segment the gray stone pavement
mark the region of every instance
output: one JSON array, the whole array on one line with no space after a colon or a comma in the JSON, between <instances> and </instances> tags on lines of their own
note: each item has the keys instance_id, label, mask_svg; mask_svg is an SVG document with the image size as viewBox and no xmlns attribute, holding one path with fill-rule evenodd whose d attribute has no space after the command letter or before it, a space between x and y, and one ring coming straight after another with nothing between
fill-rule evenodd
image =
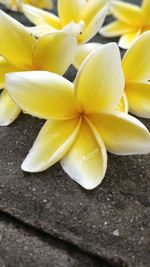
<instances>
[{"instance_id":1,"label":"gray stone pavement","mask_svg":"<svg viewBox=\"0 0 150 267\"><path fill-rule=\"evenodd\" d=\"M48 235L44 234L33 229L25 225L21 224L8 215L0 213L0 267L52 267L90 267L106 267L109 265L100 262L100 260L88 255L81 252L76 248L74 248L68 244L53 238Z\"/></svg>"}]
</instances>

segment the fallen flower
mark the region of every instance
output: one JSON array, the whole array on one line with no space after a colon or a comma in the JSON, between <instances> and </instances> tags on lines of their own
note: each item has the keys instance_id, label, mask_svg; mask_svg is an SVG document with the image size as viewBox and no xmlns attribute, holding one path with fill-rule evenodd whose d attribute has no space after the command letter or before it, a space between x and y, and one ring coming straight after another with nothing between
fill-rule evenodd
<instances>
[{"instance_id":1,"label":"fallen flower","mask_svg":"<svg viewBox=\"0 0 150 267\"><path fill-rule=\"evenodd\" d=\"M41 35L41 29L40 31L41 26L43 32L44 30L43 26L47 26L46 29L46 33L48 30L48 26L51 26L50 31L53 29L57 30L66 29L69 31L71 26L71 32L75 23L75 35L76 31L77 24L80 31L77 37L79 43L84 43L91 39L99 30L104 20L109 8L108 0L88 0L90 1L82 0L58 0L58 11L59 17L49 12L27 5L23 5L23 9L24 13L30 21L34 24L39 26L39 31Z\"/></svg>"},{"instance_id":2,"label":"fallen flower","mask_svg":"<svg viewBox=\"0 0 150 267\"><path fill-rule=\"evenodd\" d=\"M53 7L53 1L51 0L0 0L0 4L1 3L7 7L5 8L7 8L13 11L19 11L23 10L21 8L22 3L25 3L30 5L35 6L39 8L52 9Z\"/></svg>"},{"instance_id":3,"label":"fallen flower","mask_svg":"<svg viewBox=\"0 0 150 267\"><path fill-rule=\"evenodd\" d=\"M117 20L105 26L100 30L100 34L101 34L106 37L114 37L121 36L120 40L119 41L119 45L121 48L128 49L133 43L139 35L148 30L150 30L150 0L143 0L141 7L134 5L135 4L126 3L119 1L113 1L111 5L111 12L113 15Z\"/></svg>"},{"instance_id":4,"label":"fallen flower","mask_svg":"<svg viewBox=\"0 0 150 267\"><path fill-rule=\"evenodd\" d=\"M135 115L146 118L150 118L150 81L149 83L150 77L150 31L147 31L140 36L137 40L129 49L125 54L122 61L123 70L125 78L125 89L124 102L122 99L120 110L128 110ZM78 46L74 62L74 66L78 69L87 56L100 46L102 44L94 43L89 43Z\"/></svg>"},{"instance_id":5,"label":"fallen flower","mask_svg":"<svg viewBox=\"0 0 150 267\"><path fill-rule=\"evenodd\" d=\"M124 81L119 50L116 44L112 43L107 45L102 46L93 52L84 62L80 68L74 83L70 82L63 77L53 73L47 72L23 72L12 74L8 74L6 80L7 89L11 97L20 107L25 112L38 117L46 119L47 121L41 130L31 150L22 165L22 170L30 172L40 172L45 170L60 160L63 168L70 176L74 180L86 189L92 189L99 185L105 175L107 167L107 154L106 149L111 152L119 155L142 154L150 152L150 134L144 125L139 121L133 117L122 112L114 111L115 106L118 104L122 96L124 88Z\"/></svg>"},{"instance_id":6,"label":"fallen flower","mask_svg":"<svg viewBox=\"0 0 150 267\"><path fill-rule=\"evenodd\" d=\"M149 83L150 77L150 31L148 31L141 35L137 40L126 53L122 61L123 70L125 78L125 91L127 98L129 106L129 111L134 114L138 116L146 118L150 118L150 81Z\"/></svg>"},{"instance_id":7,"label":"fallen flower","mask_svg":"<svg viewBox=\"0 0 150 267\"><path fill-rule=\"evenodd\" d=\"M54 32L41 37L38 40L31 35L26 28L20 23L4 13L5 12L0 11L0 66L0 89L4 89L0 96L0 126L6 126L13 122L18 116L20 112L20 108L17 107L15 103L11 100L5 88L5 74L10 72L36 70L45 70L57 73L63 75L71 63L73 62L76 50L77 44L76 39L64 32Z\"/></svg>"}]
</instances>

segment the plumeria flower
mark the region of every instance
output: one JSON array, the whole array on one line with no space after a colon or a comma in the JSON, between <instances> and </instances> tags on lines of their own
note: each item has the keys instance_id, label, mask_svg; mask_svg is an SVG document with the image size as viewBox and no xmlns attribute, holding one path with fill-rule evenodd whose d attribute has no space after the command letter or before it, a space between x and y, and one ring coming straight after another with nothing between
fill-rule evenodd
<instances>
[{"instance_id":1,"label":"plumeria flower","mask_svg":"<svg viewBox=\"0 0 150 267\"><path fill-rule=\"evenodd\" d=\"M140 35L144 32L150 29L150 0L143 0L141 7L137 6L133 4L121 2L122 1L113 1L111 7L111 11L113 15L117 20L103 27L100 31L100 32L103 36L110 37L114 37L121 36L120 40L119 41L119 45L121 48L128 49L133 43L137 38Z\"/></svg>"},{"instance_id":2,"label":"plumeria flower","mask_svg":"<svg viewBox=\"0 0 150 267\"><path fill-rule=\"evenodd\" d=\"M51 0L0 0L0 3L4 4L6 7L7 8L13 11L21 11L21 7L22 3L24 3L41 8L52 9L53 7L53 1Z\"/></svg>"},{"instance_id":3,"label":"plumeria flower","mask_svg":"<svg viewBox=\"0 0 150 267\"><path fill-rule=\"evenodd\" d=\"M38 40L29 33L26 28L20 23L4 13L5 12L0 11L0 77L0 89L4 89L0 95L0 125L6 126L13 122L18 116L20 112L20 108L17 107L15 103L11 100L6 90L5 83L5 74L10 72L36 70L45 70L57 73L63 75L71 63L73 62L76 50L77 44L76 39L64 32L54 32L41 37Z\"/></svg>"},{"instance_id":4,"label":"plumeria flower","mask_svg":"<svg viewBox=\"0 0 150 267\"><path fill-rule=\"evenodd\" d=\"M150 81L149 83L150 77L150 31L146 31L148 32L143 33L127 52L123 58L122 63L125 79L125 91L128 101L129 107L129 111L134 114L138 116L146 118L150 118Z\"/></svg>"},{"instance_id":5,"label":"plumeria flower","mask_svg":"<svg viewBox=\"0 0 150 267\"><path fill-rule=\"evenodd\" d=\"M135 115L146 118L150 118L150 81L149 83L150 77L150 31L147 31L140 36L126 53L123 58L122 63L125 80L125 93L123 98L118 107L121 111L127 112L128 110ZM96 49L101 46L101 44L95 43L88 43L78 47L77 50L74 62L74 66L78 69L87 56L91 53Z\"/></svg>"},{"instance_id":6,"label":"plumeria flower","mask_svg":"<svg viewBox=\"0 0 150 267\"><path fill-rule=\"evenodd\" d=\"M75 36L77 31L77 27L79 28L77 37L78 43L84 43L91 39L99 30L104 20L107 13L109 7L108 0L88 0L90 1L82 0L58 0L58 12L59 16L55 16L55 15L49 12L27 5L23 5L23 9L24 13L27 17L33 24L38 25L38 29L36 32L37 35L49 31L53 29L58 30L64 29L73 33L75 29ZM39 34L38 32L39 29Z\"/></svg>"},{"instance_id":7,"label":"plumeria flower","mask_svg":"<svg viewBox=\"0 0 150 267\"><path fill-rule=\"evenodd\" d=\"M70 177L86 189L92 189L99 185L105 175L107 167L107 156L106 149L111 152L119 155L142 154L150 152L150 134L144 125L139 121L133 117L122 112L114 111L115 106L118 104L122 96L124 88L124 81L119 50L116 44L112 43L107 45L102 46L94 51L83 63L80 68L74 83L70 82L63 77L53 73L47 72L27 72L8 74L6 80L6 86L11 97L20 107L25 112L30 114L47 120L40 132L31 150L22 165L23 170L29 172L40 172L45 170L60 160L63 169Z\"/></svg>"}]
</instances>

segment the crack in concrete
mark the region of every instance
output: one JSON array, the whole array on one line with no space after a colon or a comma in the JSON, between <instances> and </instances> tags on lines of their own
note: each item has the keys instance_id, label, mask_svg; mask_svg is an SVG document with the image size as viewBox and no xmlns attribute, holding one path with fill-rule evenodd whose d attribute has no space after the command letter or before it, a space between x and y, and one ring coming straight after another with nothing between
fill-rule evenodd
<instances>
[{"instance_id":1,"label":"crack in concrete","mask_svg":"<svg viewBox=\"0 0 150 267\"><path fill-rule=\"evenodd\" d=\"M150 207L150 201L148 196L144 196L146 195L144 193L140 193L126 192L121 190L120 193L121 194L128 197L132 197L134 198L141 204L145 207Z\"/></svg>"},{"instance_id":2,"label":"crack in concrete","mask_svg":"<svg viewBox=\"0 0 150 267\"><path fill-rule=\"evenodd\" d=\"M86 257L86 256L98 262L99 266L101 267L101 266L106 264L107 266L108 267L127 267L127 266L120 262L119 265L113 265L105 259L101 258L98 256L81 249L77 246L64 240L57 238L59 237L53 236L51 235L38 228L34 227L31 225L15 217L8 213L1 210L0 211L0 218L4 221L18 226L18 224L20 228L22 228L30 233L34 234L35 235L40 239L50 245L53 244L57 244L59 248L63 248L67 250L67 251L71 253L76 252L80 253L84 256Z\"/></svg>"}]
</instances>

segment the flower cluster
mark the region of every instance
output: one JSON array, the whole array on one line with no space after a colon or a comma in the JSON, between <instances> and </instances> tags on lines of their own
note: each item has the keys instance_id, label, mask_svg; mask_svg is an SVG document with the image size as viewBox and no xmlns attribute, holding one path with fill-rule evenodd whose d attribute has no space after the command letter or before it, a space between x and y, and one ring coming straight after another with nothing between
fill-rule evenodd
<instances>
[{"instance_id":1,"label":"flower cluster","mask_svg":"<svg viewBox=\"0 0 150 267\"><path fill-rule=\"evenodd\" d=\"M127 17L126 24L131 16L136 17L136 12L141 9L118 1L98 0L58 0L58 16L33 6L21 3L21 9L24 13L35 25L34 27L26 27L0 10L0 87L2 91L0 95L0 126L8 126L16 119L21 111L46 120L33 146L22 165L22 170L29 172L40 172L46 170L60 160L63 169L70 177L86 189L92 189L99 185L104 177L107 169L107 151L119 155L145 154L150 152L150 134L147 128L136 118L128 114L128 112L141 117L150 118L150 31L145 31L127 51L122 60L119 49L116 43L111 43L103 45L98 43L87 43L100 29L110 9L120 20L103 28L100 32L110 32L119 27L118 32L122 33L123 26L127 28L123 19ZM78 71L73 83L62 77L72 63ZM145 5L149 2L144 0L142 10L146 10ZM142 11L145 17L147 11ZM29 3L33 1L21 1ZM47 1L38 1L43 3Z\"/></svg>"},{"instance_id":2,"label":"flower cluster","mask_svg":"<svg viewBox=\"0 0 150 267\"><path fill-rule=\"evenodd\" d=\"M52 9L53 7L53 0L0 0L0 3L4 5L5 5L5 7L13 11L22 11L22 4L24 3L35 6L39 8Z\"/></svg>"}]
</instances>

